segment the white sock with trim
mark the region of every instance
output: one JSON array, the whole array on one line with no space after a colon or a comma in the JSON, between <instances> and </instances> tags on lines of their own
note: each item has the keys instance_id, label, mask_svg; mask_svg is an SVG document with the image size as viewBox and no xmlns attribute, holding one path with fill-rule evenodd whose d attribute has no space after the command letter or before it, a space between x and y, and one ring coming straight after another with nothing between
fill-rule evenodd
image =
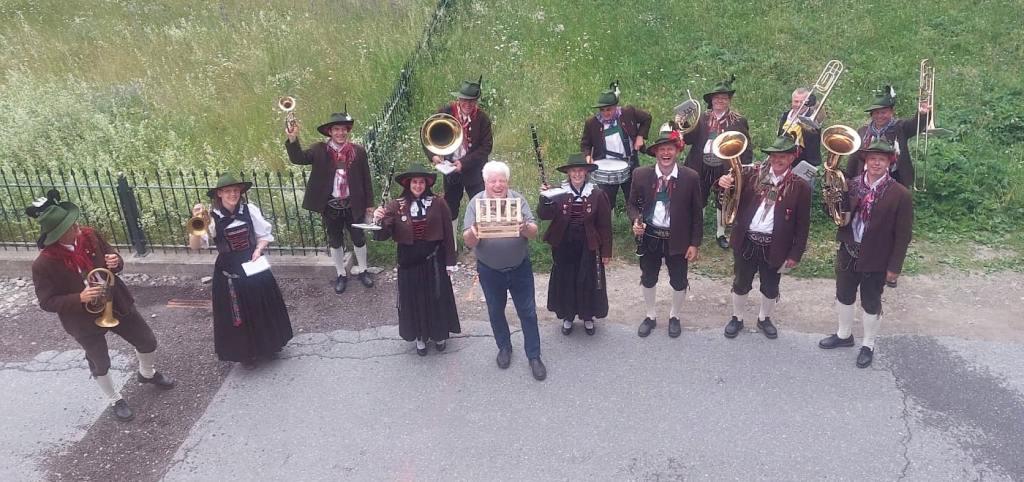
<instances>
[{"instance_id":1,"label":"white sock with trim","mask_svg":"<svg viewBox=\"0 0 1024 482\"><path fill-rule=\"evenodd\" d=\"M646 312L646 317L655 320L656 318L656 288L654 287L649 288L645 287L642 287L643 298L644 300Z\"/></svg>"},{"instance_id":2,"label":"white sock with trim","mask_svg":"<svg viewBox=\"0 0 1024 482\"><path fill-rule=\"evenodd\" d=\"M716 209L716 238L721 237L725 235L725 228L723 225L723 214L721 209Z\"/></svg>"},{"instance_id":3,"label":"white sock with trim","mask_svg":"<svg viewBox=\"0 0 1024 482\"><path fill-rule=\"evenodd\" d=\"M880 314L874 314L874 315L863 312L862 315L862 319L864 327L864 337L862 341L862 345L872 349L873 351L875 339L880 327L881 322L881 318Z\"/></svg>"},{"instance_id":4,"label":"white sock with trim","mask_svg":"<svg viewBox=\"0 0 1024 482\"><path fill-rule=\"evenodd\" d=\"M336 268L337 276L341 276L345 275L345 252L344 248L330 248L331 256L333 262Z\"/></svg>"},{"instance_id":5,"label":"white sock with trim","mask_svg":"<svg viewBox=\"0 0 1024 482\"><path fill-rule=\"evenodd\" d=\"M95 377L96 381L104 395L111 402L115 402L122 399L121 395L115 391L112 380L109 374Z\"/></svg>"},{"instance_id":6,"label":"white sock with trim","mask_svg":"<svg viewBox=\"0 0 1024 482\"><path fill-rule=\"evenodd\" d=\"M759 320L763 320L770 317L772 313L774 308L778 302L778 298L774 299L768 298L762 294L761 298L759 315L758 318Z\"/></svg>"},{"instance_id":7,"label":"white sock with trim","mask_svg":"<svg viewBox=\"0 0 1024 482\"><path fill-rule=\"evenodd\" d=\"M740 295L732 292L733 316L739 320L744 321L744 311L745 305L749 294Z\"/></svg>"},{"instance_id":8,"label":"white sock with trim","mask_svg":"<svg viewBox=\"0 0 1024 482\"><path fill-rule=\"evenodd\" d=\"M142 353L137 350L136 351L137 358L139 362L139 373L145 378L152 378L155 373L155 352L147 353Z\"/></svg>"},{"instance_id":9,"label":"white sock with trim","mask_svg":"<svg viewBox=\"0 0 1024 482\"><path fill-rule=\"evenodd\" d=\"M356 265L352 267L350 274L357 275L365 271L368 266L367 263L367 246L365 245L361 247L354 247L354 252L356 260Z\"/></svg>"},{"instance_id":10,"label":"white sock with trim","mask_svg":"<svg viewBox=\"0 0 1024 482\"><path fill-rule=\"evenodd\" d=\"M849 338L852 334L852 330L854 322L854 304L846 305L837 300L836 305L838 313L838 324L837 337L844 339Z\"/></svg>"},{"instance_id":11,"label":"white sock with trim","mask_svg":"<svg viewBox=\"0 0 1024 482\"><path fill-rule=\"evenodd\" d=\"M670 313L670 317L680 318L681 314L681 309L686 297L687 290L681 290L677 291L673 290L672 299L672 304Z\"/></svg>"}]
</instances>

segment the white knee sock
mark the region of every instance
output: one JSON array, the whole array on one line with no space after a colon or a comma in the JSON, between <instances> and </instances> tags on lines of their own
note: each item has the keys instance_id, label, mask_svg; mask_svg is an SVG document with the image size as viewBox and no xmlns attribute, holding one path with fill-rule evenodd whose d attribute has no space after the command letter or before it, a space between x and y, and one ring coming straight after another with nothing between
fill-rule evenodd
<instances>
[{"instance_id":1,"label":"white knee sock","mask_svg":"<svg viewBox=\"0 0 1024 482\"><path fill-rule=\"evenodd\" d=\"M418 338L415 341L415 342L417 349L418 349L422 350L426 348L426 344L425 343L422 339Z\"/></svg>"},{"instance_id":2,"label":"white knee sock","mask_svg":"<svg viewBox=\"0 0 1024 482\"><path fill-rule=\"evenodd\" d=\"M568 329L572 328L573 324L573 320L569 319L565 319L564 321L563 319L563 327L567 329Z\"/></svg>"},{"instance_id":3,"label":"white knee sock","mask_svg":"<svg viewBox=\"0 0 1024 482\"><path fill-rule=\"evenodd\" d=\"M771 299L766 297L762 294L758 319L763 320L770 317L774 308L778 301L778 299Z\"/></svg>"},{"instance_id":4,"label":"white knee sock","mask_svg":"<svg viewBox=\"0 0 1024 482\"><path fill-rule=\"evenodd\" d=\"M345 275L345 259L344 261L345 253L344 248L330 248L331 256L333 262L336 268L337 275L341 276Z\"/></svg>"},{"instance_id":5,"label":"white knee sock","mask_svg":"<svg viewBox=\"0 0 1024 482\"><path fill-rule=\"evenodd\" d=\"M674 289L672 297L672 305L670 313L670 318L674 317L678 319L681 315L681 311L682 305L685 300L686 295L687 291L683 290L675 291Z\"/></svg>"},{"instance_id":6,"label":"white knee sock","mask_svg":"<svg viewBox=\"0 0 1024 482\"><path fill-rule=\"evenodd\" d=\"M136 350L136 354L139 362L139 373L146 378L152 378L155 373L155 352L147 353L141 353Z\"/></svg>"},{"instance_id":7,"label":"white knee sock","mask_svg":"<svg viewBox=\"0 0 1024 482\"><path fill-rule=\"evenodd\" d=\"M120 394L115 391L112 380L109 374L101 376L96 376L95 378L103 394L112 402L116 402L122 398Z\"/></svg>"},{"instance_id":8,"label":"white knee sock","mask_svg":"<svg viewBox=\"0 0 1024 482\"><path fill-rule=\"evenodd\" d=\"M365 245L361 247L354 247L354 252L356 260L356 265L352 267L350 274L357 275L365 271L368 266L367 263L367 246Z\"/></svg>"},{"instance_id":9,"label":"white knee sock","mask_svg":"<svg viewBox=\"0 0 1024 482\"><path fill-rule=\"evenodd\" d=\"M838 315L839 324L838 325L837 336L844 339L849 338L852 334L852 330L854 322L854 305L845 305L837 300L836 304Z\"/></svg>"},{"instance_id":10,"label":"white knee sock","mask_svg":"<svg viewBox=\"0 0 1024 482\"><path fill-rule=\"evenodd\" d=\"M872 349L873 350L875 338L879 330L881 322L880 314L871 315L865 312L861 314L864 327L864 337L862 341L862 345Z\"/></svg>"},{"instance_id":11,"label":"white knee sock","mask_svg":"<svg viewBox=\"0 0 1024 482\"><path fill-rule=\"evenodd\" d=\"M458 251L459 241L462 240L462 234L463 230L459 226L459 221L460 220L456 219L452 221L453 237L455 241L455 245L456 251Z\"/></svg>"},{"instance_id":12,"label":"white knee sock","mask_svg":"<svg viewBox=\"0 0 1024 482\"><path fill-rule=\"evenodd\" d=\"M723 225L723 214L721 209L716 209L716 237L724 236L725 232L725 228Z\"/></svg>"},{"instance_id":13,"label":"white knee sock","mask_svg":"<svg viewBox=\"0 0 1024 482\"><path fill-rule=\"evenodd\" d=\"M646 317L653 320L656 319L656 288L654 287L649 288L645 287L642 287L643 296L646 312Z\"/></svg>"},{"instance_id":14,"label":"white knee sock","mask_svg":"<svg viewBox=\"0 0 1024 482\"><path fill-rule=\"evenodd\" d=\"M744 310L748 295L740 295L732 292L733 316L742 322L744 319Z\"/></svg>"}]
</instances>

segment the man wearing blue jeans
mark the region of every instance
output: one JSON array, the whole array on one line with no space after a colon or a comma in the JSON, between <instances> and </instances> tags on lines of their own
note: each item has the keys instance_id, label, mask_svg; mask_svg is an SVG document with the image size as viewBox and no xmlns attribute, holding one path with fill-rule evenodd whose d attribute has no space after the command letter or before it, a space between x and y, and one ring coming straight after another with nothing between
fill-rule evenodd
<instances>
[{"instance_id":1,"label":"man wearing blue jeans","mask_svg":"<svg viewBox=\"0 0 1024 482\"><path fill-rule=\"evenodd\" d=\"M526 200L521 194L508 190L509 167L501 161L490 161L483 166L484 191L470 199L465 215L463 237L467 247L472 248L476 257L479 281L486 300L489 317L496 343L499 349L496 361L499 368L506 369L510 364L512 347L509 328L505 313L507 300L506 293L511 295L523 331L525 350L534 378L540 380L546 379L546 368L540 358L540 340L537 320L533 273L529 257L528 240L537 236L538 228ZM477 198L519 198L522 221L517 237L479 239L476 229L476 202Z\"/></svg>"}]
</instances>

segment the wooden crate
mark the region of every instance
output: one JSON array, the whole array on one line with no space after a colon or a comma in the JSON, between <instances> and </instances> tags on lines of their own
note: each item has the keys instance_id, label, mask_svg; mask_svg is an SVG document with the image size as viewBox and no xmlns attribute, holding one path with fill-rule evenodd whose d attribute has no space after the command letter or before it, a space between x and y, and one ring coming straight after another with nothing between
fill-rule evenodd
<instances>
[{"instance_id":1,"label":"wooden crate","mask_svg":"<svg viewBox=\"0 0 1024 482\"><path fill-rule=\"evenodd\" d=\"M523 221L519 198L487 198L481 197L476 199L476 224L477 236L482 239L516 237L520 236L520 227Z\"/></svg>"}]
</instances>

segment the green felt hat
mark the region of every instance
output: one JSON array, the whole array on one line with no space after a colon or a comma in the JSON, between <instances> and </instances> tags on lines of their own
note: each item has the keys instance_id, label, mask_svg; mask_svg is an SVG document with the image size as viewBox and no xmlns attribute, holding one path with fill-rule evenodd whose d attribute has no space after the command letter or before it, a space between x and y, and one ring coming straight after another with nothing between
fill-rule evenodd
<instances>
[{"instance_id":1,"label":"green felt hat","mask_svg":"<svg viewBox=\"0 0 1024 482\"><path fill-rule=\"evenodd\" d=\"M606 107L613 106L617 105L619 100L618 97L613 90L604 90L599 96L596 102L593 106L593 108L601 108Z\"/></svg>"},{"instance_id":2,"label":"green felt hat","mask_svg":"<svg viewBox=\"0 0 1024 482\"><path fill-rule=\"evenodd\" d=\"M40 237L44 246L48 246L57 242L80 217L81 212L78 206L70 202L59 202L59 194L52 190L46 198L41 198L26 209L26 214L37 219L40 225L41 232Z\"/></svg>"},{"instance_id":3,"label":"green felt hat","mask_svg":"<svg viewBox=\"0 0 1024 482\"><path fill-rule=\"evenodd\" d=\"M884 85L880 90L875 91L874 98L871 105L865 109L865 112L870 112L877 109L886 108L891 108L895 106L896 99L896 95L895 91L891 85Z\"/></svg>"},{"instance_id":4,"label":"green felt hat","mask_svg":"<svg viewBox=\"0 0 1024 482\"><path fill-rule=\"evenodd\" d=\"M775 140L771 146L762 149L762 151L766 153L791 152L795 152L798 147L793 137L788 135L780 135Z\"/></svg>"},{"instance_id":5,"label":"green felt hat","mask_svg":"<svg viewBox=\"0 0 1024 482\"><path fill-rule=\"evenodd\" d=\"M894 155L896 151L892 143L883 138L874 138L868 147L862 148L862 152L868 153L872 152L890 154Z\"/></svg>"},{"instance_id":6,"label":"green felt hat","mask_svg":"<svg viewBox=\"0 0 1024 482\"><path fill-rule=\"evenodd\" d=\"M474 82L467 80L463 81L458 91L450 94L459 99L463 99L472 100L479 99L481 95L482 75L478 78L478 81Z\"/></svg>"},{"instance_id":7,"label":"green felt hat","mask_svg":"<svg viewBox=\"0 0 1024 482\"><path fill-rule=\"evenodd\" d=\"M578 167L585 168L589 172L596 170L598 166L592 163L588 163L585 156L580 153L575 153L568 156L566 164L555 168L562 173L567 173L569 169Z\"/></svg>"},{"instance_id":8,"label":"green felt hat","mask_svg":"<svg viewBox=\"0 0 1024 482\"><path fill-rule=\"evenodd\" d=\"M344 107L343 112L331 114L328 121L317 127L318 132L319 132L326 137L330 136L329 130L332 125L347 125L351 127L354 123L354 119L347 111L347 103Z\"/></svg>"},{"instance_id":9,"label":"green felt hat","mask_svg":"<svg viewBox=\"0 0 1024 482\"><path fill-rule=\"evenodd\" d=\"M730 75L729 80L724 80L716 84L712 90L702 95L705 102L710 108L711 102L711 98L716 94L722 93L727 94L731 97L735 94L735 90L732 85L736 78L735 75Z\"/></svg>"},{"instance_id":10,"label":"green felt hat","mask_svg":"<svg viewBox=\"0 0 1024 482\"><path fill-rule=\"evenodd\" d=\"M420 177L426 179L428 187L432 187L436 181L436 174L433 170L429 169L421 164L414 164L408 168L405 172L400 173L395 176L395 181L401 185L408 187L409 181L414 178Z\"/></svg>"},{"instance_id":11,"label":"green felt hat","mask_svg":"<svg viewBox=\"0 0 1024 482\"><path fill-rule=\"evenodd\" d=\"M231 173L225 173L219 178L216 186L208 190L207 194L210 199L216 198L216 194L219 189L229 186L238 185L242 186L242 194L243 194L252 187L252 183L241 181Z\"/></svg>"}]
</instances>

